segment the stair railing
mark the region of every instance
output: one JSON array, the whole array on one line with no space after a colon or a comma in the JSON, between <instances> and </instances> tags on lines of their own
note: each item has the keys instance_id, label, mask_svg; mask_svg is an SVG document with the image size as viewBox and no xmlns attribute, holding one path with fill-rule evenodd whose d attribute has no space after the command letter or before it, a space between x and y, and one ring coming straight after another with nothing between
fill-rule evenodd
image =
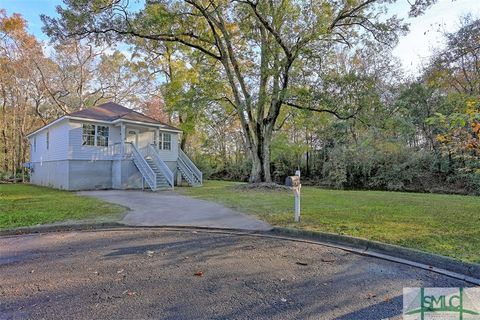
<instances>
[{"instance_id":1,"label":"stair railing","mask_svg":"<svg viewBox=\"0 0 480 320\"><path fill-rule=\"evenodd\" d=\"M180 165L185 167L189 172L188 173L190 174L191 180L192 185L197 184L195 180L197 180L199 185L202 185L203 181L203 175L202 173L184 152L180 147L179 150L179 154L178 152L179 157L179 161Z\"/></svg>"},{"instance_id":2,"label":"stair railing","mask_svg":"<svg viewBox=\"0 0 480 320\"><path fill-rule=\"evenodd\" d=\"M180 170L180 171L189 184L193 185L195 182L194 175L187 165L180 156L179 158L178 156L177 164Z\"/></svg>"},{"instance_id":3,"label":"stair railing","mask_svg":"<svg viewBox=\"0 0 480 320\"><path fill-rule=\"evenodd\" d=\"M152 158L154 162L161 172L172 189L174 188L174 177L173 173L163 160L161 158L159 153L156 149L155 145L151 144L150 144L144 149L145 155L146 156L148 156Z\"/></svg>"},{"instance_id":4,"label":"stair railing","mask_svg":"<svg viewBox=\"0 0 480 320\"><path fill-rule=\"evenodd\" d=\"M133 157L134 162L137 167L145 180L150 187L154 192L157 188L157 183L156 174L148 164L136 146L132 143L128 143L131 149L131 150ZM127 145L127 141L125 144Z\"/></svg>"}]
</instances>

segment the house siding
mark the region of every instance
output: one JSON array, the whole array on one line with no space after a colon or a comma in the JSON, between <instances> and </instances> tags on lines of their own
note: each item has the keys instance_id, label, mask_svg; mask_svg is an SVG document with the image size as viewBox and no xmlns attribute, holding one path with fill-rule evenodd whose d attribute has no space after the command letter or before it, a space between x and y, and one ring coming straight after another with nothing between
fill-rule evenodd
<instances>
[{"instance_id":1,"label":"house siding","mask_svg":"<svg viewBox=\"0 0 480 320\"><path fill-rule=\"evenodd\" d=\"M172 134L171 135L171 150L159 150L159 153L162 160L166 162L172 162L172 161L176 162L178 157L178 153L179 143L178 139L179 135L176 133L168 132L163 132L166 133ZM161 130L160 133L163 133Z\"/></svg>"},{"instance_id":2,"label":"house siding","mask_svg":"<svg viewBox=\"0 0 480 320\"><path fill-rule=\"evenodd\" d=\"M36 148L31 148L31 162L39 162L50 161L65 160L67 159L67 155L69 143L69 124L67 118L45 130L43 130L34 135L29 138L32 147L36 138ZM49 147L47 150L47 131L49 134Z\"/></svg>"},{"instance_id":3,"label":"house siding","mask_svg":"<svg viewBox=\"0 0 480 320\"><path fill-rule=\"evenodd\" d=\"M69 134L68 159L75 160L88 160L93 161L111 159L113 155L113 147L115 143L121 143L120 134L120 127L115 126L102 123L73 121L70 121L69 128ZM106 126L109 127L109 147L87 146L82 146L83 123Z\"/></svg>"}]
</instances>

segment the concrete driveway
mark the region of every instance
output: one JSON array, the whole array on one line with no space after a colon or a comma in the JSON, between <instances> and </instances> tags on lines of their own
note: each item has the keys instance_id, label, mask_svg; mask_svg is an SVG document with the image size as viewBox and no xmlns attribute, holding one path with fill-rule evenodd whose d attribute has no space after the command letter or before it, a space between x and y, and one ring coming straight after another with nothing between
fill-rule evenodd
<instances>
[{"instance_id":1,"label":"concrete driveway","mask_svg":"<svg viewBox=\"0 0 480 320\"><path fill-rule=\"evenodd\" d=\"M0 319L268 319L332 319L350 320L402 319L402 288L407 287L464 287L470 284L428 271L314 244L271 238L187 230L136 229L86 232L62 232L4 237L0 237Z\"/></svg>"},{"instance_id":2,"label":"concrete driveway","mask_svg":"<svg viewBox=\"0 0 480 320\"><path fill-rule=\"evenodd\" d=\"M130 191L118 190L104 190L100 191L89 191L79 192L79 194L98 198L113 203L119 204L127 207L131 209L121 222L127 225L134 226L189 226L264 231L272 229L270 225L253 217L246 215L212 202L186 197L170 191L156 192Z\"/></svg>"}]
</instances>

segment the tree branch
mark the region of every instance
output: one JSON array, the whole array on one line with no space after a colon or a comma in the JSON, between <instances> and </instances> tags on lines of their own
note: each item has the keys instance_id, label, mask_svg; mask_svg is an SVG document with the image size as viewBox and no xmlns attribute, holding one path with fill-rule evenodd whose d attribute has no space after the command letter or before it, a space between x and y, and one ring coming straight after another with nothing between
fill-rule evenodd
<instances>
[{"instance_id":1,"label":"tree branch","mask_svg":"<svg viewBox=\"0 0 480 320\"><path fill-rule=\"evenodd\" d=\"M295 103L287 101L283 101L284 104L297 109L306 110L322 113L328 113L333 115L337 118L341 120L346 120L354 118L356 118L358 111L352 114L348 115L342 115L337 112L337 111L329 109L325 109L321 108L321 109L299 105Z\"/></svg>"}]
</instances>

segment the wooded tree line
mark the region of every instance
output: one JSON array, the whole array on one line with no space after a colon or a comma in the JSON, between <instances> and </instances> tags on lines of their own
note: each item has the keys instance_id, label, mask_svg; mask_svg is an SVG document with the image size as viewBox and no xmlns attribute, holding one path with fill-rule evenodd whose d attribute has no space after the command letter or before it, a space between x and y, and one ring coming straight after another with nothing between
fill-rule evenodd
<instances>
[{"instance_id":1,"label":"wooded tree line","mask_svg":"<svg viewBox=\"0 0 480 320\"><path fill-rule=\"evenodd\" d=\"M474 194L480 194L480 20L469 16L463 18L458 30L445 33L446 46L435 51L419 76L414 79L406 78L398 67L398 62L387 53L376 54L367 48L361 51L338 51L327 64L327 71L322 75L323 86L332 88L327 97L337 106L355 107L355 116L343 120L334 115L295 109L285 111L281 129L275 132L272 142L272 173L274 180L281 182L297 168L302 170L304 180L316 185L338 188L355 188ZM248 176L248 164L234 160L226 163L222 160L211 162L211 157L204 157L211 167L213 176L247 180Z\"/></svg>"},{"instance_id":2,"label":"wooded tree line","mask_svg":"<svg viewBox=\"0 0 480 320\"><path fill-rule=\"evenodd\" d=\"M28 130L60 114L110 100L141 108L151 115L180 127L184 131L182 145L195 160L207 176L240 180L281 182L297 168L302 170L304 179L314 184L340 188L358 188L473 193L480 193L479 135L480 55L479 19L465 16L459 30L445 33L447 47L438 49L417 79L406 79L390 51L407 28L402 19L384 12L390 2L370 0L334 1L217 1L209 0L147 1L144 9L131 10L127 1L67 0L58 10L59 18L43 17L46 33L52 38L51 54L45 54L38 43L38 57L23 79L20 72L2 78L2 89L14 91L7 83L20 76L19 82L38 82L36 90L18 90L29 98L2 94L2 130L12 136L3 139L5 172L18 168L26 151L22 125ZM23 19L3 13L1 34L5 45L18 41L18 32L8 31L12 19L20 20L18 29L27 37ZM411 17L421 15L434 1L415 1L410 10ZM122 42L130 49L128 56L112 49L112 45ZM42 97L37 108L35 95ZM34 56L24 51L25 60ZM18 101L28 101L23 108ZM8 151L14 144L18 150Z\"/></svg>"},{"instance_id":3,"label":"wooded tree line","mask_svg":"<svg viewBox=\"0 0 480 320\"><path fill-rule=\"evenodd\" d=\"M129 105L146 106L145 101L154 99L155 90L158 94L155 73L148 69L144 61L131 61L120 51L111 50L106 46L99 46L75 40L55 43L51 43L49 47L41 44L37 39L26 31L26 22L20 14L7 15L6 11L0 9L0 117L1 121L0 136L0 153L1 172L7 176L22 170L23 164L28 161L28 145L27 134L39 127L63 115L108 101L113 101Z\"/></svg>"}]
</instances>

